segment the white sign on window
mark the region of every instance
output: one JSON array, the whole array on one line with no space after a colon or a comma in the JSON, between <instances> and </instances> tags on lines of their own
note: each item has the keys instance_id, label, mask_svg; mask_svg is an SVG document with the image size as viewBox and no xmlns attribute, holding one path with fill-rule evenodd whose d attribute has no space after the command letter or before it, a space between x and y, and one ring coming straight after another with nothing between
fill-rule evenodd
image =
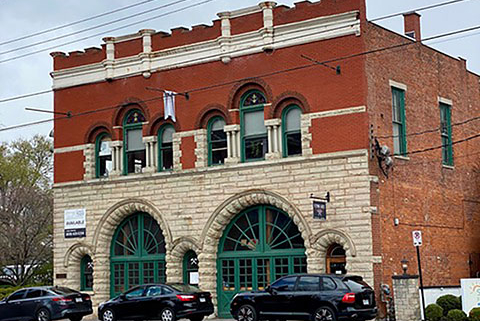
<instances>
[{"instance_id":1,"label":"white sign on window","mask_svg":"<svg viewBox=\"0 0 480 321\"><path fill-rule=\"evenodd\" d=\"M190 282L190 284L194 285L198 285L199 281L199 272L189 272Z\"/></svg>"},{"instance_id":2,"label":"white sign on window","mask_svg":"<svg viewBox=\"0 0 480 321\"><path fill-rule=\"evenodd\" d=\"M86 237L86 209L70 209L64 211L64 234L65 238Z\"/></svg>"},{"instance_id":3,"label":"white sign on window","mask_svg":"<svg viewBox=\"0 0 480 321\"><path fill-rule=\"evenodd\" d=\"M480 278L471 278L469 279L461 279L461 288L462 308L464 312L468 315L471 309L476 308L480 308Z\"/></svg>"}]
</instances>

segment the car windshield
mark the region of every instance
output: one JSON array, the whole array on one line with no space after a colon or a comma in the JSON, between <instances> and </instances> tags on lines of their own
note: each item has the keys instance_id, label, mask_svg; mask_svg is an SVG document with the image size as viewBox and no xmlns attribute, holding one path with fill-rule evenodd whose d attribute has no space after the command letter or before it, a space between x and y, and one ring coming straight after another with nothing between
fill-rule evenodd
<instances>
[{"instance_id":1,"label":"car windshield","mask_svg":"<svg viewBox=\"0 0 480 321\"><path fill-rule=\"evenodd\" d=\"M191 285L185 284L166 284L168 285L174 289L180 292L191 293L200 292L200 289L197 287Z\"/></svg>"},{"instance_id":2,"label":"car windshield","mask_svg":"<svg viewBox=\"0 0 480 321\"><path fill-rule=\"evenodd\" d=\"M56 286L48 289L56 294L63 295L67 295L74 294L78 293L78 292L69 288L65 287L58 287Z\"/></svg>"}]
</instances>

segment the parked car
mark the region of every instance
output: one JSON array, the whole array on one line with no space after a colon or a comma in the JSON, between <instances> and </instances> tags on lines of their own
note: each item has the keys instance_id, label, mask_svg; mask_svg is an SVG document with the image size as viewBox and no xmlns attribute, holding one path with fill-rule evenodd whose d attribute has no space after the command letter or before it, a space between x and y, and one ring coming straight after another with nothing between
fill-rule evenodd
<instances>
[{"instance_id":1,"label":"parked car","mask_svg":"<svg viewBox=\"0 0 480 321\"><path fill-rule=\"evenodd\" d=\"M230 306L232 314L237 321L248 321L286 319L320 321L334 321L342 319L369 320L375 318L377 314L374 291L360 276L343 276L335 275L303 274L286 276L275 281L271 286L267 286L265 291L255 291L239 293L233 298Z\"/></svg>"},{"instance_id":2,"label":"parked car","mask_svg":"<svg viewBox=\"0 0 480 321\"><path fill-rule=\"evenodd\" d=\"M200 321L206 316L212 314L214 310L210 293L201 291L196 287L183 284L146 284L148 285L137 286L104 303L100 304L98 310L98 315L101 321L132 320L149 320L174 321L178 318L187 318L193 321Z\"/></svg>"},{"instance_id":3,"label":"parked car","mask_svg":"<svg viewBox=\"0 0 480 321\"><path fill-rule=\"evenodd\" d=\"M1 301L0 302L0 321L16 321L25 320L46 321L62 319L68 318L72 321L79 321L86 315L92 314L93 310L90 296L65 287L53 286L47 287L35 287L20 289Z\"/></svg>"}]
</instances>

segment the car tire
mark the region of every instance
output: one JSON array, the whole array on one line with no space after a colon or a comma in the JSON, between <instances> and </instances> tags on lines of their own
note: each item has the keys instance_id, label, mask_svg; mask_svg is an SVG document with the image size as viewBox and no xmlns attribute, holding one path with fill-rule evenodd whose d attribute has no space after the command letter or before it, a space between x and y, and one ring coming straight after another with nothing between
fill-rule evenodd
<instances>
[{"instance_id":1,"label":"car tire","mask_svg":"<svg viewBox=\"0 0 480 321\"><path fill-rule=\"evenodd\" d=\"M162 310L160 313L160 320L163 321L175 321L176 319L175 311L171 308L169 307L167 307L163 309Z\"/></svg>"},{"instance_id":2,"label":"car tire","mask_svg":"<svg viewBox=\"0 0 480 321\"><path fill-rule=\"evenodd\" d=\"M189 318L190 321L202 321L204 318L203 314L202 316L198 316L192 317Z\"/></svg>"},{"instance_id":3,"label":"car tire","mask_svg":"<svg viewBox=\"0 0 480 321\"><path fill-rule=\"evenodd\" d=\"M48 309L44 308L42 308L38 310L35 315L36 318L34 319L37 321L50 321L51 319L50 313Z\"/></svg>"},{"instance_id":4,"label":"car tire","mask_svg":"<svg viewBox=\"0 0 480 321\"><path fill-rule=\"evenodd\" d=\"M311 321L336 321L336 315L332 308L331 308L327 306L323 306L316 309L311 318Z\"/></svg>"},{"instance_id":5,"label":"car tire","mask_svg":"<svg viewBox=\"0 0 480 321\"><path fill-rule=\"evenodd\" d=\"M106 309L102 312L101 316L101 320L104 321L116 321L116 317L114 311L110 309Z\"/></svg>"},{"instance_id":6,"label":"car tire","mask_svg":"<svg viewBox=\"0 0 480 321\"><path fill-rule=\"evenodd\" d=\"M256 311L254 307L250 305L242 305L237 311L235 318L238 321L257 321L257 315Z\"/></svg>"}]
</instances>

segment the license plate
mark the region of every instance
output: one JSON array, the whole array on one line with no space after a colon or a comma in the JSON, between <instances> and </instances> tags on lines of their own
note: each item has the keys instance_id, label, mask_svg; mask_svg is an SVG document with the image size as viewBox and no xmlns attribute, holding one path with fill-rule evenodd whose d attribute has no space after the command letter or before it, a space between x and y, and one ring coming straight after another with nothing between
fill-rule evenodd
<instances>
[{"instance_id":1,"label":"license plate","mask_svg":"<svg viewBox=\"0 0 480 321\"><path fill-rule=\"evenodd\" d=\"M206 299L204 298L200 298L199 301L202 302L206 302Z\"/></svg>"},{"instance_id":2,"label":"license plate","mask_svg":"<svg viewBox=\"0 0 480 321\"><path fill-rule=\"evenodd\" d=\"M364 305L369 305L370 304L368 299L364 299L363 302Z\"/></svg>"},{"instance_id":3,"label":"license plate","mask_svg":"<svg viewBox=\"0 0 480 321\"><path fill-rule=\"evenodd\" d=\"M82 298L77 298L76 297L75 302L80 303L78 302L82 302Z\"/></svg>"}]
</instances>

